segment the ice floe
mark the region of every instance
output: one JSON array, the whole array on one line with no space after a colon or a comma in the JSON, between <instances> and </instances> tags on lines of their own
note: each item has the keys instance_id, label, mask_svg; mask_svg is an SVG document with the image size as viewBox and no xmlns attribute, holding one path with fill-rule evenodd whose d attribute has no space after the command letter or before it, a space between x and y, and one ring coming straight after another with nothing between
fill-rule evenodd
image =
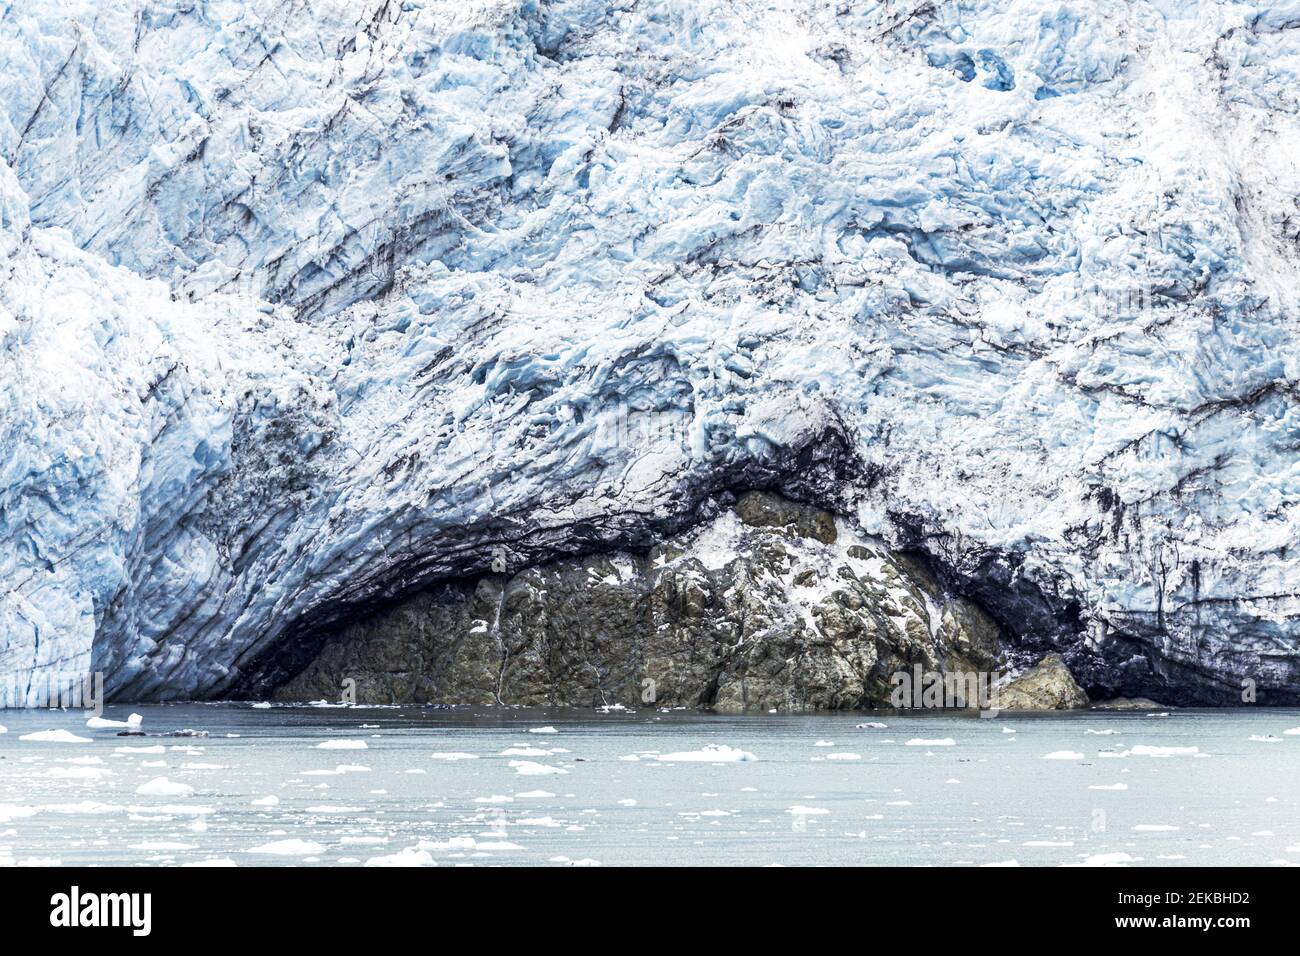
<instances>
[{"instance_id":1,"label":"ice floe","mask_svg":"<svg viewBox=\"0 0 1300 956\"><path fill-rule=\"evenodd\" d=\"M533 761L519 760L510 760L508 766L514 769L517 774L531 776L568 774L568 770L551 765L541 764Z\"/></svg>"},{"instance_id":2,"label":"ice floe","mask_svg":"<svg viewBox=\"0 0 1300 956\"><path fill-rule=\"evenodd\" d=\"M695 751L683 751L657 755L653 758L661 762L703 762L718 763L751 762L759 759L752 753L723 744L711 744Z\"/></svg>"},{"instance_id":3,"label":"ice floe","mask_svg":"<svg viewBox=\"0 0 1300 956\"><path fill-rule=\"evenodd\" d=\"M138 795L155 796L188 796L194 793L195 787L184 783L172 781L165 777L157 777L139 786L135 791Z\"/></svg>"},{"instance_id":4,"label":"ice floe","mask_svg":"<svg viewBox=\"0 0 1300 956\"><path fill-rule=\"evenodd\" d=\"M74 734L65 729L52 729L54 730L39 731L21 735L18 740L25 741L55 743L92 743L91 739Z\"/></svg>"},{"instance_id":5,"label":"ice floe","mask_svg":"<svg viewBox=\"0 0 1300 956\"><path fill-rule=\"evenodd\" d=\"M256 854L282 856L305 857L318 855L324 851L324 847L319 843L297 839L287 839L267 843L248 849L248 853Z\"/></svg>"}]
</instances>

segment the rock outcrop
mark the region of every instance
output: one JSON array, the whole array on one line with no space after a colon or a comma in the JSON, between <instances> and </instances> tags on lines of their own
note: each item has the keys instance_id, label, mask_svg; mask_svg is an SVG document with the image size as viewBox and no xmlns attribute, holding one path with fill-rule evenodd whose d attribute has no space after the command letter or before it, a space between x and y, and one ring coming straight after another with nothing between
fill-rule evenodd
<instances>
[{"instance_id":1,"label":"rock outcrop","mask_svg":"<svg viewBox=\"0 0 1300 956\"><path fill-rule=\"evenodd\" d=\"M303 670L275 693L279 700L337 699L349 690L358 702L670 706L708 707L723 711L889 707L891 675L919 664L925 671L993 671L1003 659L996 625L971 601L942 593L925 574L894 557L880 542L862 539L825 511L791 503L770 493L750 492L717 519L639 555L624 553L556 562L516 574L438 587L372 619L342 629Z\"/></svg>"},{"instance_id":2,"label":"rock outcrop","mask_svg":"<svg viewBox=\"0 0 1300 956\"><path fill-rule=\"evenodd\" d=\"M1078 685L1059 654L1048 654L1036 665L995 690L991 705L998 710L1025 711L1062 710L1075 709L1087 706L1089 701L1087 695Z\"/></svg>"}]
</instances>

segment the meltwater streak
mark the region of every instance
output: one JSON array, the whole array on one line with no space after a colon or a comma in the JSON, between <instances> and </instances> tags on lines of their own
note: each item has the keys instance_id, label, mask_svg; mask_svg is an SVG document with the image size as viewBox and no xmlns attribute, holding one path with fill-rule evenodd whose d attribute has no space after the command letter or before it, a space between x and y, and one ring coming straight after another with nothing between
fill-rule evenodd
<instances>
[{"instance_id":1,"label":"meltwater streak","mask_svg":"<svg viewBox=\"0 0 1300 956\"><path fill-rule=\"evenodd\" d=\"M228 704L137 706L148 734L194 727L208 737L118 737L114 729L88 728L79 711L4 711L0 747L0 864L418 865L481 864L576 865L874 864L1057 865L1067 864L1248 865L1300 864L1300 733L1300 710L1173 711L1168 717L1091 712L979 719L957 716L879 715L754 716L481 709L253 707ZM63 729L90 742L43 733Z\"/></svg>"}]
</instances>

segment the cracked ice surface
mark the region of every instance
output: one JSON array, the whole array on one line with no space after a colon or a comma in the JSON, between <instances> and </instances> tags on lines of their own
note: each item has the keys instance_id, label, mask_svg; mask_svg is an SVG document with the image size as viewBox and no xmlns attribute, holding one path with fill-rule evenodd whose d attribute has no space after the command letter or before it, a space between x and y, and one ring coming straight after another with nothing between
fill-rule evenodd
<instances>
[{"instance_id":1,"label":"cracked ice surface","mask_svg":"<svg viewBox=\"0 0 1300 956\"><path fill-rule=\"evenodd\" d=\"M927 3L699 2L276 2L0 3L0 672L25 687L46 672L102 668L119 696L219 695L238 687L268 649L439 576L631 541L708 511L710 494L748 484L795 483L899 547L923 548L1024 640L1058 644L1089 687L1227 700L1243 675L1294 699L1300 687L1296 317L1299 157L1300 3L1059 0Z\"/></svg>"}]
</instances>

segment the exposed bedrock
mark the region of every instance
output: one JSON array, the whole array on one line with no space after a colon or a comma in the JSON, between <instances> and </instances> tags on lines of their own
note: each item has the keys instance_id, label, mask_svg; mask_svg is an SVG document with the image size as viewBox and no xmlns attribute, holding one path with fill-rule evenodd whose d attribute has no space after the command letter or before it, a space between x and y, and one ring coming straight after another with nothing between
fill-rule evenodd
<instances>
[{"instance_id":1,"label":"exposed bedrock","mask_svg":"<svg viewBox=\"0 0 1300 956\"><path fill-rule=\"evenodd\" d=\"M375 616L339 630L301 672L275 692L280 700L340 699L347 684L358 702L670 706L707 707L726 711L779 708L785 710L888 707L899 671L992 673L1005 663L997 625L970 601L944 593L930 577L825 512L766 493L748 492L716 516L642 554L621 552L560 561L509 576L496 575L435 588Z\"/></svg>"},{"instance_id":2,"label":"exposed bedrock","mask_svg":"<svg viewBox=\"0 0 1300 956\"><path fill-rule=\"evenodd\" d=\"M944 601L969 600L997 623L1008 664L1028 668L1055 651L1092 699L1144 696L1169 704L1300 703L1300 103L1300 13L1294 0L1257 5L1191 0L890 0L886 2L607 0L231 0L224 2L8 3L0 17L0 628L0 680L34 703L44 677L99 669L117 700L267 695L352 633L438 593L479 613L497 592L532 607L517 640L536 649L546 621L587 600L569 586L587 562L631 561L640 571L618 591L626 606L665 615L650 557L732 514L742 493L761 489L834 513L842 540L859 538L915 582L929 574ZM676 639L716 648L717 691L682 684L681 697L788 693L835 705L876 693L864 658L853 683L822 661L784 689L772 670L781 653L821 661L823 635L761 584L761 565L699 578L720 601L733 577L775 629L707 632L696 617L662 618ZM565 602L526 599L528 582L551 575ZM733 633L748 634L763 662L723 654ZM876 661L920 651L886 636ZM634 671L607 646L604 667Z\"/></svg>"}]
</instances>

